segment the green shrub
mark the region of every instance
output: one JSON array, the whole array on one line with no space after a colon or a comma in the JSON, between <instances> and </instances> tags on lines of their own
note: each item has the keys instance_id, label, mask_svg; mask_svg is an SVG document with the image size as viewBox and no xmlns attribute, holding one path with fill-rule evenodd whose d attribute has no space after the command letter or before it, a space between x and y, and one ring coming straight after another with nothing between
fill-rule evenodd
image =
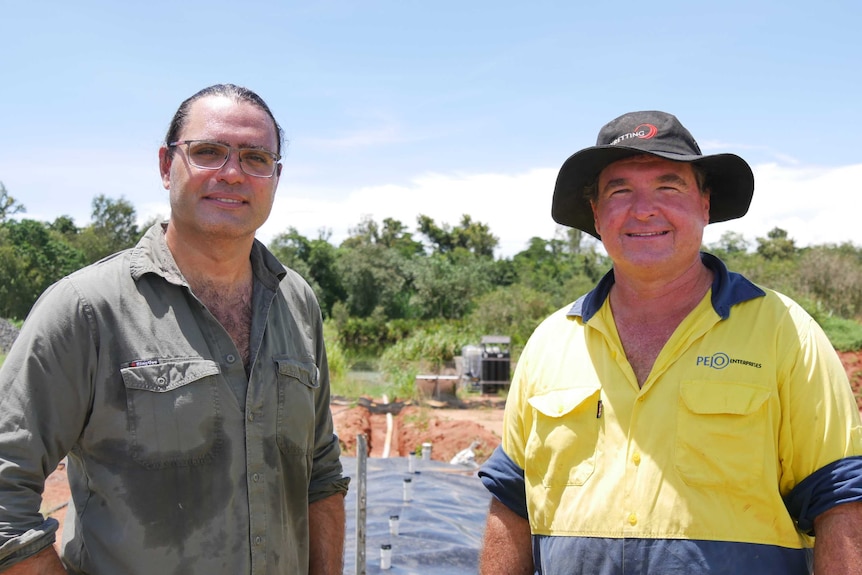
<instances>
[{"instance_id":1,"label":"green shrub","mask_svg":"<svg viewBox=\"0 0 862 575\"><path fill-rule=\"evenodd\" d=\"M415 397L414 384L416 375L422 372L439 373L446 363L452 361L456 355L460 355L462 346L478 341L479 337L477 333L456 323L448 323L435 326L430 326L417 331L386 349L381 356L379 366L394 395L400 397Z\"/></svg>"},{"instance_id":2,"label":"green shrub","mask_svg":"<svg viewBox=\"0 0 862 575\"><path fill-rule=\"evenodd\" d=\"M827 317L819 320L820 325L822 326L833 346L840 351L856 351L862 349L862 324L856 321L835 317Z\"/></svg>"},{"instance_id":3,"label":"green shrub","mask_svg":"<svg viewBox=\"0 0 862 575\"><path fill-rule=\"evenodd\" d=\"M473 333L488 334L497 334L509 336L513 347L521 349L537 325L554 310L547 295L522 284L499 288L479 298L476 307L467 320Z\"/></svg>"},{"instance_id":4,"label":"green shrub","mask_svg":"<svg viewBox=\"0 0 862 575\"><path fill-rule=\"evenodd\" d=\"M348 364L344 350L339 338L337 328L335 324L332 320L325 320L323 332L326 347L330 378L332 383L341 381L346 377L348 369Z\"/></svg>"}]
</instances>

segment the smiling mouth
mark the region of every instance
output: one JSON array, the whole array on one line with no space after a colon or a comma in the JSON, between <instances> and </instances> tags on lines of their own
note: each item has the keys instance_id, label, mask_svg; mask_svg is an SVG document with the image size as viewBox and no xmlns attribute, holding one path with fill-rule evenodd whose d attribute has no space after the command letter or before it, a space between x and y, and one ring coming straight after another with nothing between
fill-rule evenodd
<instances>
[{"instance_id":1,"label":"smiling mouth","mask_svg":"<svg viewBox=\"0 0 862 575\"><path fill-rule=\"evenodd\" d=\"M208 200L222 203L235 204L237 205L245 203L243 200L241 200L230 198L213 197L209 197Z\"/></svg>"},{"instance_id":2,"label":"smiling mouth","mask_svg":"<svg viewBox=\"0 0 862 575\"><path fill-rule=\"evenodd\" d=\"M629 233L625 235L632 237L653 237L666 235L669 232L665 231L658 232L636 233Z\"/></svg>"}]
</instances>

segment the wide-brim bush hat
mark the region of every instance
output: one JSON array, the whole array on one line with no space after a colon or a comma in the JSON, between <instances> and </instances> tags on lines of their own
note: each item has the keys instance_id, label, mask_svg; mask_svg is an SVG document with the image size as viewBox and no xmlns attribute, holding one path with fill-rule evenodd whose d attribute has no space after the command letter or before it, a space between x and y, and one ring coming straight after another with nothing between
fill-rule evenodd
<instances>
[{"instance_id":1,"label":"wide-brim bush hat","mask_svg":"<svg viewBox=\"0 0 862 575\"><path fill-rule=\"evenodd\" d=\"M601 171L611 163L636 155L648 154L674 161L687 162L698 165L705 172L705 187L710 190L710 223L725 221L741 217L748 211L754 189L754 177L750 166L739 156L729 153L703 155L696 141L674 115L658 111L639 111L625 114L611 121L600 130L596 145L576 152L564 162L557 177L552 204L552 217L558 223L578 229L600 238L595 228L593 212L584 190L597 179Z\"/></svg>"}]
</instances>

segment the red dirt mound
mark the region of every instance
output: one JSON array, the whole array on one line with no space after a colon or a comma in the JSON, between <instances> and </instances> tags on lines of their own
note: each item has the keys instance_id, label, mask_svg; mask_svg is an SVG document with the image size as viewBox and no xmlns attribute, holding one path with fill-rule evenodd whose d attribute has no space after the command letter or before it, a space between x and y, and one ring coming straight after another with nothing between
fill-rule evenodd
<instances>
[{"instance_id":1,"label":"red dirt mound","mask_svg":"<svg viewBox=\"0 0 862 575\"><path fill-rule=\"evenodd\" d=\"M479 445L473 449L477 463L482 463L500 443L500 436L494 429L502 418L502 409L496 409L495 417L477 418L470 420L450 418L445 414L455 410L440 410L424 405L420 406L409 404L377 404L372 401L366 400L357 405L333 406L333 417L344 455L356 456L356 436L363 433L366 437L368 452L371 457L381 457L386 449L387 428L391 427L388 453L389 457L406 456L427 441L432 444L431 459L449 462L454 455L470 446L471 442L478 441ZM485 407L482 413L491 413Z\"/></svg>"}]
</instances>

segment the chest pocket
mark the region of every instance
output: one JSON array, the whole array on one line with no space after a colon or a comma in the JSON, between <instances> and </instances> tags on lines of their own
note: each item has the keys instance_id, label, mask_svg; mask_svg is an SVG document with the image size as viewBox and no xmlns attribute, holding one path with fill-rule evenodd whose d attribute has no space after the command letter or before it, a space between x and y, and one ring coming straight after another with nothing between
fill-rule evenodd
<instances>
[{"instance_id":1,"label":"chest pocket","mask_svg":"<svg viewBox=\"0 0 862 575\"><path fill-rule=\"evenodd\" d=\"M126 390L128 431L131 458L148 468L193 466L210 462L221 450L224 439L224 424L221 414L218 381L219 367L214 361L193 359L120 369Z\"/></svg>"},{"instance_id":2,"label":"chest pocket","mask_svg":"<svg viewBox=\"0 0 862 575\"><path fill-rule=\"evenodd\" d=\"M675 467L685 482L691 485L734 487L739 487L750 484L762 476L769 420L765 403L772 393L768 389L737 382L703 381L686 381L681 383L680 394Z\"/></svg>"},{"instance_id":3,"label":"chest pocket","mask_svg":"<svg viewBox=\"0 0 862 575\"><path fill-rule=\"evenodd\" d=\"M600 425L603 420L597 417L602 388L597 385L551 391L528 399L529 404L534 408L535 419L525 450L527 465L525 472L531 483L541 482L545 487L558 487L570 485L583 485L594 472L600 436Z\"/></svg>"},{"instance_id":4,"label":"chest pocket","mask_svg":"<svg viewBox=\"0 0 862 575\"><path fill-rule=\"evenodd\" d=\"M315 422L315 402L316 392L320 385L318 368L314 362L306 362L288 358L275 358L278 384L277 441L280 451L286 455L309 455L313 453Z\"/></svg>"}]
</instances>

